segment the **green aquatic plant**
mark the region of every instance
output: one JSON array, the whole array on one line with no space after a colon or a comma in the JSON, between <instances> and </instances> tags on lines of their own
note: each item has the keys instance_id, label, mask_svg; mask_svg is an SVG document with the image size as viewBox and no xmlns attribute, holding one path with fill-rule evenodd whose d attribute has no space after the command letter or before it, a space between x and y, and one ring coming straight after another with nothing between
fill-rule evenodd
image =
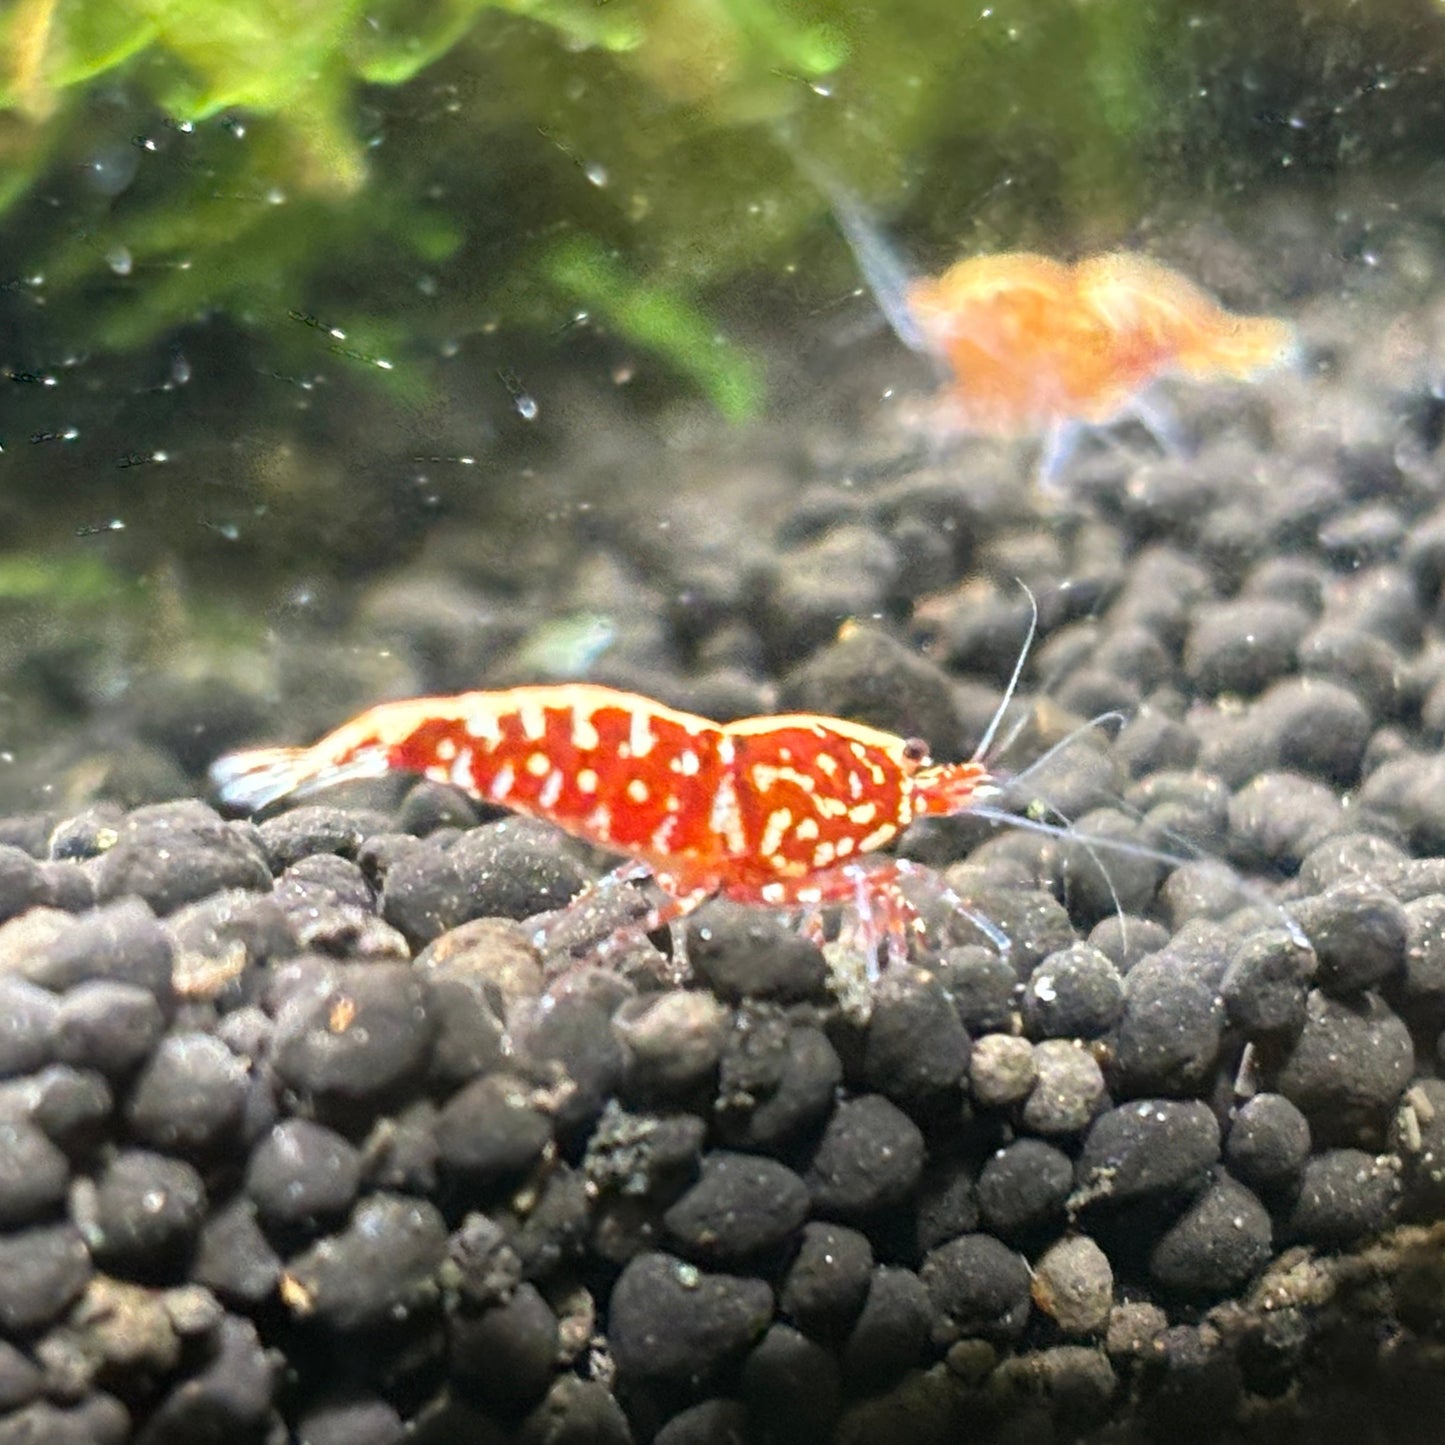
<instances>
[{"instance_id":1,"label":"green aquatic plant","mask_svg":"<svg viewBox=\"0 0 1445 1445\"><path fill-rule=\"evenodd\" d=\"M1238 42L1220 0L1005 0L964 13L946 0L908 0L869 9L839 0L343 0L16 0L0 14L0 236L13 278L42 276L49 348L132 351L182 325L223 314L255 336L259 364L294 369L317 355L296 314L347 333L329 354L413 402L431 385L424 368L402 366L477 332L522 328L546 337L579 308L702 389L730 417L755 414L763 395L755 366L726 341L739 277L796 270L800 301L834 294L856 280L843 248L822 242L823 197L800 176L781 130L842 185L901 216L919 259L932 266L971 250L1037 245L1074 251L1117 242L1168 184L1168 156L1190 157L1178 181L1197 186L1202 127L1250 125L1319 53L1331 58L1333 85L1370 70L1370 49L1407 35L1427 68L1438 63L1440 29L1390 4L1376 18L1340 4L1301 0L1250 16ZM1253 164L1273 173L1288 146L1320 143L1306 126L1264 131ZM30 366L24 329L11 364Z\"/></svg>"},{"instance_id":2,"label":"green aquatic plant","mask_svg":"<svg viewBox=\"0 0 1445 1445\"><path fill-rule=\"evenodd\" d=\"M221 310L268 333L284 365L307 353L281 319L312 312L301 301L355 288L335 271L340 236L348 271L376 279L448 264L477 216L507 207L524 227L542 207L506 193L521 183L496 156L499 134L527 125L534 160L549 147L575 155L574 116L559 128L552 77L570 70L609 117L617 111L605 92L646 91L654 103L708 111L704 129L757 114L754 88L776 88L775 69L816 77L842 62L847 45L826 20L799 20L772 0L722 0L699 5L626 0L600 7L589 0L447 0L425 7L387 0L20 0L0 18L0 215L11 212L12 254L29 255L22 274L43 274L47 308L90 346L132 350L176 323ZM560 262L545 248L524 255L525 230L491 240L509 252L485 295L473 287L446 320L450 331L491 324L514 301L522 321L550 287L553 305L578 300L700 382L729 416L746 413L757 394L739 357L710 357L712 326L664 267L611 255L584 234ZM395 392L416 379L387 360L433 338L406 303L410 287L359 309L351 296L335 322L353 341L329 349L348 361L374 366ZM491 97L468 104L424 101L432 123L416 123L404 99L390 122L368 115L374 88L399 89L448 57L455 88L483 76ZM78 168L99 194L78 196L63 216L24 201L59 168ZM415 173L454 164L448 149L470 142L494 159L449 182L444 203L422 194ZM394 166L384 145L403 132L408 163L422 150L421 165ZM101 112L89 102L98 85L117 83Z\"/></svg>"},{"instance_id":3,"label":"green aquatic plant","mask_svg":"<svg viewBox=\"0 0 1445 1445\"><path fill-rule=\"evenodd\" d=\"M117 572L98 558L53 552L45 554L18 553L0 557L0 607L16 607L37 603L60 609L86 607L114 600L119 579Z\"/></svg>"},{"instance_id":4,"label":"green aquatic plant","mask_svg":"<svg viewBox=\"0 0 1445 1445\"><path fill-rule=\"evenodd\" d=\"M741 350L719 335L701 312L676 293L635 277L599 245L581 237L558 246L548 257L547 276L565 294L596 309L629 341L666 357L681 374L689 375L729 420L743 420L757 411L762 385L758 367Z\"/></svg>"}]
</instances>

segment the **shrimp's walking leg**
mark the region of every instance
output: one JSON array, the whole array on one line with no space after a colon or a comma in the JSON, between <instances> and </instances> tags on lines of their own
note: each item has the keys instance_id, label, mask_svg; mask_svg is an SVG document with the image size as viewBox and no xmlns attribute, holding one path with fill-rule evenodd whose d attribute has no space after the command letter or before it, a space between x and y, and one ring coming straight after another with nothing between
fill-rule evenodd
<instances>
[{"instance_id":1,"label":"shrimp's walking leg","mask_svg":"<svg viewBox=\"0 0 1445 1445\"><path fill-rule=\"evenodd\" d=\"M611 937L636 927L632 918L618 922L614 915L627 904L620 892L625 886L645 881L652 876L652 869L645 863L630 860L590 883L558 910L544 916L532 934L532 943L543 953L576 953L580 946L589 944L599 937ZM647 900L637 893L631 910L637 919L647 916L640 910Z\"/></svg>"},{"instance_id":2,"label":"shrimp's walking leg","mask_svg":"<svg viewBox=\"0 0 1445 1445\"><path fill-rule=\"evenodd\" d=\"M669 931L671 946L670 982L677 985L685 982L691 973L687 944L685 919L715 894L712 888L700 888L687 892L674 894L668 890L662 900L653 906L643 920L635 926L637 931L644 935L650 934L665 926Z\"/></svg>"},{"instance_id":3,"label":"shrimp's walking leg","mask_svg":"<svg viewBox=\"0 0 1445 1445\"><path fill-rule=\"evenodd\" d=\"M988 917L969 907L954 889L944 884L939 891L940 900L970 923L992 943L1002 957L1007 957L1011 950L1012 944L1009 935ZM899 878L919 875L926 870L910 860L900 859L894 861Z\"/></svg>"},{"instance_id":4,"label":"shrimp's walking leg","mask_svg":"<svg viewBox=\"0 0 1445 1445\"><path fill-rule=\"evenodd\" d=\"M560 910L544 919L533 933L533 944L543 953L561 957L552 967L559 970L587 962L606 965L617 960L628 946L644 942L649 935L665 927L671 932L672 956L667 973L671 982L682 982L690 973L683 920L714 893L709 887L675 892L666 879L658 879L649 865L637 861L625 863L588 886ZM624 887L655 878L661 897L654 893L651 903L644 894L630 890L631 898L622 897Z\"/></svg>"},{"instance_id":5,"label":"shrimp's walking leg","mask_svg":"<svg viewBox=\"0 0 1445 1445\"><path fill-rule=\"evenodd\" d=\"M1161 395L1144 392L1134 396L1123 413L1137 420L1163 452L1170 457L1180 457L1189 454L1190 446L1180 419L1172 405Z\"/></svg>"},{"instance_id":6,"label":"shrimp's walking leg","mask_svg":"<svg viewBox=\"0 0 1445 1445\"><path fill-rule=\"evenodd\" d=\"M1074 420L1061 420L1052 423L1046 433L1037 466L1037 477L1041 489L1056 496L1061 490L1060 474L1071 459L1086 429L1083 424Z\"/></svg>"}]
</instances>

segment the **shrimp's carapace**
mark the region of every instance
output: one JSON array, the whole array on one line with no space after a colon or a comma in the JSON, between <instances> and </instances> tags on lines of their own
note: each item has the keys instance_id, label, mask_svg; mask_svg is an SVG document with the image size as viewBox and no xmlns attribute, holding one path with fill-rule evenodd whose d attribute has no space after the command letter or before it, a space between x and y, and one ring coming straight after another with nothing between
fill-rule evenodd
<instances>
[{"instance_id":1,"label":"shrimp's carapace","mask_svg":"<svg viewBox=\"0 0 1445 1445\"><path fill-rule=\"evenodd\" d=\"M1117 418L1151 383L1172 372L1197 377L1245 377L1285 361L1294 345L1290 326L1272 318L1233 315L1177 272L1141 254L1118 252L1088 257L1071 264L1020 251L959 261L939 278L912 282L907 297L918 328L948 367L952 379L946 404L961 429L1004 435L1025 434L1072 421L1098 426Z\"/></svg>"},{"instance_id":2,"label":"shrimp's carapace","mask_svg":"<svg viewBox=\"0 0 1445 1445\"><path fill-rule=\"evenodd\" d=\"M651 873L671 902L663 917L678 918L710 896L777 907L854 900L861 886L857 860L885 845L918 816L960 811L995 791L983 763L932 764L925 745L848 721L811 714L754 718L722 725L637 695L588 684L525 687L378 705L309 747L264 749L222 757L211 773L222 802L246 811L344 780L404 770L455 784L474 796L553 823L582 840L625 855Z\"/></svg>"}]
</instances>

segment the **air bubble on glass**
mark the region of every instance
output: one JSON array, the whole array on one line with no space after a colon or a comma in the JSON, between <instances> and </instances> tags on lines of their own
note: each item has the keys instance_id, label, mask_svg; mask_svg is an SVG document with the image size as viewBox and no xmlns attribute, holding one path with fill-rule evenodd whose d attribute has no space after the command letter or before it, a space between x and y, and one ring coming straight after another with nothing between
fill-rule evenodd
<instances>
[{"instance_id":1,"label":"air bubble on glass","mask_svg":"<svg viewBox=\"0 0 1445 1445\"><path fill-rule=\"evenodd\" d=\"M84 173L89 184L94 190L105 196L117 196L129 187L138 170L139 158L135 147L127 145L114 145L98 151L83 165Z\"/></svg>"}]
</instances>

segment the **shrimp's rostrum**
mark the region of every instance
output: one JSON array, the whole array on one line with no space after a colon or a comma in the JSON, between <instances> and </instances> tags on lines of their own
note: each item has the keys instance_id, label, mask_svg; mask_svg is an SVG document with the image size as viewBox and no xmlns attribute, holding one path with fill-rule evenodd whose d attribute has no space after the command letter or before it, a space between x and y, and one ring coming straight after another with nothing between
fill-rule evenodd
<instances>
[{"instance_id":1,"label":"shrimp's rostrum","mask_svg":"<svg viewBox=\"0 0 1445 1445\"><path fill-rule=\"evenodd\" d=\"M474 796L550 822L588 843L624 854L649 870L682 913L712 894L773 907L851 898L859 885L851 863L885 845L918 816L962 810L992 790L981 762L933 765L923 744L839 719L810 715L753 718L723 725L608 687L578 684L473 693L379 705L307 748L265 749L231 755L218 761L212 773L223 802L248 811L341 780L402 770L455 784Z\"/></svg>"}]
</instances>

